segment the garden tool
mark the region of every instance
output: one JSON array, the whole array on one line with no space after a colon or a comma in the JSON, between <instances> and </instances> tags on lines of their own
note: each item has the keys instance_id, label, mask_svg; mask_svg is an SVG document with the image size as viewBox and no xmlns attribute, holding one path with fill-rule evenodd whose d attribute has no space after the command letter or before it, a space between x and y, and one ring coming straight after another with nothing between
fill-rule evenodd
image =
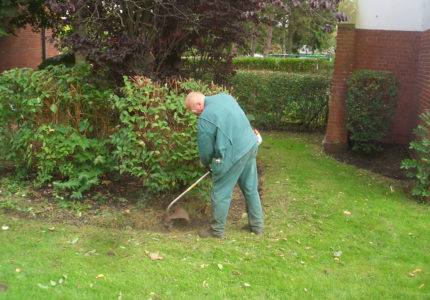
<instances>
[{"instance_id":1,"label":"garden tool","mask_svg":"<svg viewBox=\"0 0 430 300\"><path fill-rule=\"evenodd\" d=\"M188 212L184 209L180 207L176 207L174 213L169 216L168 213L171 207L180 199L187 193L191 190L201 181L211 173L211 170L208 170L207 172L194 183L175 199L169 204L166 210L166 223L167 223L174 219L183 219L187 221L187 223L190 219Z\"/></svg>"}]
</instances>

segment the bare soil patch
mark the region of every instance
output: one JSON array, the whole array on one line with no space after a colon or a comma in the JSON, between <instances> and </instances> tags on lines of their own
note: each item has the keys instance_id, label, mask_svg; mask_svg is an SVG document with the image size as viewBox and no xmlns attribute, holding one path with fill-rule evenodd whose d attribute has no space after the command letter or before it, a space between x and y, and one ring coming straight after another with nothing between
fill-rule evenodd
<instances>
[{"instance_id":1,"label":"bare soil patch","mask_svg":"<svg viewBox=\"0 0 430 300\"><path fill-rule=\"evenodd\" d=\"M406 170L400 168L402 160L409 158L409 155L406 147L402 145L384 145L382 152L368 154L349 151L337 154L331 154L332 157L339 161L362 168L387 177L399 180L403 180L407 179Z\"/></svg>"},{"instance_id":2,"label":"bare soil patch","mask_svg":"<svg viewBox=\"0 0 430 300\"><path fill-rule=\"evenodd\" d=\"M176 205L184 208L190 214L190 221L180 220L174 220L167 227L165 221L165 211L168 205L178 195L161 195L146 202L142 205L143 190L140 183L128 178L124 178L93 190L84 197L81 201L62 199L49 187L41 189L36 189L30 183L27 187L29 191L24 197L22 193L16 196L16 208L3 210L9 215L21 218L32 219L52 223L59 223L77 226L87 225L123 229L145 230L158 232L175 231L193 231L208 227L211 213L209 201L205 201L198 195L190 193L186 195L172 207L171 213ZM241 225L247 223L245 204L245 199L237 185L233 193L227 221L228 226L237 224ZM14 168L10 166L0 167L0 176L13 176ZM262 195L262 189L260 183L260 195ZM260 166L259 173L261 177L262 171Z\"/></svg>"}]
</instances>

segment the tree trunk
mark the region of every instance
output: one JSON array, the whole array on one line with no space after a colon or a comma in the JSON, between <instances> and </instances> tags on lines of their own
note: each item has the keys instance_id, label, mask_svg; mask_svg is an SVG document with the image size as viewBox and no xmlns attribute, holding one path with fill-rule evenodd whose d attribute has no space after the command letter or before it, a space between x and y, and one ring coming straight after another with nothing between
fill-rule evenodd
<instances>
[{"instance_id":1,"label":"tree trunk","mask_svg":"<svg viewBox=\"0 0 430 300\"><path fill-rule=\"evenodd\" d=\"M238 53L238 48L237 43L232 43L231 55L234 57L237 57Z\"/></svg>"},{"instance_id":2,"label":"tree trunk","mask_svg":"<svg viewBox=\"0 0 430 300\"><path fill-rule=\"evenodd\" d=\"M264 52L264 57L268 57L270 50L272 41L273 31L273 25L275 14L274 8L272 8L269 17L270 23L267 27L266 34L266 40Z\"/></svg>"},{"instance_id":3,"label":"tree trunk","mask_svg":"<svg viewBox=\"0 0 430 300\"><path fill-rule=\"evenodd\" d=\"M287 53L293 53L294 34L295 29L294 28L294 21L291 13L289 16L287 32L288 42L287 40L287 45L286 49Z\"/></svg>"},{"instance_id":4,"label":"tree trunk","mask_svg":"<svg viewBox=\"0 0 430 300\"><path fill-rule=\"evenodd\" d=\"M251 33L251 56L254 56L256 47L256 30L255 26L253 26L250 33Z\"/></svg>"},{"instance_id":5,"label":"tree trunk","mask_svg":"<svg viewBox=\"0 0 430 300\"><path fill-rule=\"evenodd\" d=\"M282 53L284 54L288 53L286 51L286 43L287 27L287 18L284 18L282 24L282 29L283 33L282 40Z\"/></svg>"},{"instance_id":6,"label":"tree trunk","mask_svg":"<svg viewBox=\"0 0 430 300\"><path fill-rule=\"evenodd\" d=\"M80 21L79 18L75 21L75 27L74 25L75 30L80 36L84 36L86 33L85 23ZM86 61L86 57L81 53L77 51L77 52L73 53L75 54L75 63L84 62Z\"/></svg>"}]
</instances>

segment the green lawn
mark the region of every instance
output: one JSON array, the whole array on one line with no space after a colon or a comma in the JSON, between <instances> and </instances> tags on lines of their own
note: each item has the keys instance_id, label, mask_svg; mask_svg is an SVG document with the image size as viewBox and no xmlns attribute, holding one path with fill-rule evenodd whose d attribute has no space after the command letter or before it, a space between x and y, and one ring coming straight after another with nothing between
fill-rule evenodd
<instances>
[{"instance_id":1,"label":"green lawn","mask_svg":"<svg viewBox=\"0 0 430 300\"><path fill-rule=\"evenodd\" d=\"M245 222L227 227L227 238L223 240L202 240L193 232L160 233L132 230L119 230L89 226L76 227L15 218L0 212L0 225L9 225L9 230L0 230L0 299L198 299L203 297L211 299L430 299L430 205L418 203L407 194L404 183L390 179L341 163L321 153L321 136L289 133L264 133L264 141L259 152L259 159L264 169L262 195L266 226L264 236L258 237L240 229ZM148 254L158 252L163 259L151 260ZM0 196L1 203L11 203L5 196ZM2 189L7 189L3 180Z\"/></svg>"}]
</instances>

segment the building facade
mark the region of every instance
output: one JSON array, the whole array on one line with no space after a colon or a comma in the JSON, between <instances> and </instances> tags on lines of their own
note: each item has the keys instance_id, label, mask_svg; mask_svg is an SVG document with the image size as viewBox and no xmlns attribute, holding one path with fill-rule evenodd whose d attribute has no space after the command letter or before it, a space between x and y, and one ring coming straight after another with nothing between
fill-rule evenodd
<instances>
[{"instance_id":1,"label":"building facade","mask_svg":"<svg viewBox=\"0 0 430 300\"><path fill-rule=\"evenodd\" d=\"M419 115L426 109L430 109L430 0L357 0L353 2L352 22L339 25L338 30L335 66L332 81L332 91L329 108L329 118L323 147L326 152L339 152L347 149L347 139L345 101L346 97L346 81L353 72L359 69L368 69L390 71L396 74L400 82L397 108L387 135L382 142L394 144L408 144L414 137L412 132L419 122Z\"/></svg>"},{"instance_id":2,"label":"building facade","mask_svg":"<svg viewBox=\"0 0 430 300\"><path fill-rule=\"evenodd\" d=\"M55 48L53 43L49 42L50 35L49 31L45 31L37 33L33 32L31 27L28 27L16 30L15 36L0 37L0 72L14 68L18 68L27 67L37 69L37 66L45 59L59 54L58 50Z\"/></svg>"}]
</instances>

